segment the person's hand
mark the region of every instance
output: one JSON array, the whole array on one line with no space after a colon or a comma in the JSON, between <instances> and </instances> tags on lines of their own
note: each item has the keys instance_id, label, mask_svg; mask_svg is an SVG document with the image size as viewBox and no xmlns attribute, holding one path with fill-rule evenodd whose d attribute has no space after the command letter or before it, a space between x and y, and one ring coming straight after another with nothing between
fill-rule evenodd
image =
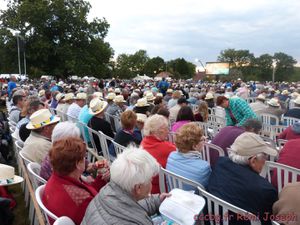
<instances>
[{"instance_id":1,"label":"person's hand","mask_svg":"<svg viewBox=\"0 0 300 225\"><path fill-rule=\"evenodd\" d=\"M166 199L165 198L172 196L171 195L170 193L161 193L159 197L160 197L160 201L162 202Z\"/></svg>"}]
</instances>

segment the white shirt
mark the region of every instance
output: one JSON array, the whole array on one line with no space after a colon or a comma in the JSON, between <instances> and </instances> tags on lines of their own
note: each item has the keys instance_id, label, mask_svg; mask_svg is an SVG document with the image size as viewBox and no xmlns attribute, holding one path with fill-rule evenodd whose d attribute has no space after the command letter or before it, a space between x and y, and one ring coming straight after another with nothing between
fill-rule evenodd
<instances>
[{"instance_id":1,"label":"white shirt","mask_svg":"<svg viewBox=\"0 0 300 225\"><path fill-rule=\"evenodd\" d=\"M68 120L73 120L71 119L74 118L76 118L77 119L80 113L81 109L81 107L76 103L72 103L69 107L67 112ZM69 116L71 117L73 117L71 118L69 118Z\"/></svg>"}]
</instances>

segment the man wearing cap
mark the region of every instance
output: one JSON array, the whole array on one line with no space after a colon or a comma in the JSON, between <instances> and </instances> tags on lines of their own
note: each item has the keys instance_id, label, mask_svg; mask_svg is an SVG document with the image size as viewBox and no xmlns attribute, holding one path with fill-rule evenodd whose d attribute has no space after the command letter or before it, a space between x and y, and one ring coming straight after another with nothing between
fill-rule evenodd
<instances>
[{"instance_id":1,"label":"man wearing cap","mask_svg":"<svg viewBox=\"0 0 300 225\"><path fill-rule=\"evenodd\" d=\"M126 102L124 99L123 95L117 95L114 99L112 104L107 108L106 112L111 115L118 116L124 111L124 105Z\"/></svg>"},{"instance_id":2,"label":"man wearing cap","mask_svg":"<svg viewBox=\"0 0 300 225\"><path fill-rule=\"evenodd\" d=\"M263 225L264 224L271 224L269 219L265 220L268 214L272 214L272 205L278 198L277 190L264 178L260 176L260 174L268 157L269 156L277 156L277 151L269 147L256 133L246 132L237 137L229 152L229 158L225 157L220 157L216 164L214 169L210 177L207 189L210 193L234 205L252 213L259 217ZM245 224L241 220L236 224Z\"/></svg>"},{"instance_id":3,"label":"man wearing cap","mask_svg":"<svg viewBox=\"0 0 300 225\"><path fill-rule=\"evenodd\" d=\"M226 115L226 126L243 126L243 125L247 119L253 118L257 118L256 114L255 114L246 101L238 97L230 98L228 99L227 97L223 96L218 96L217 99L217 105L222 107L225 109Z\"/></svg>"},{"instance_id":4,"label":"man wearing cap","mask_svg":"<svg viewBox=\"0 0 300 225\"><path fill-rule=\"evenodd\" d=\"M283 115L287 117L291 117L300 119L300 97L297 97L294 101L293 99L294 103L294 108L289 109L289 110Z\"/></svg>"},{"instance_id":5,"label":"man wearing cap","mask_svg":"<svg viewBox=\"0 0 300 225\"><path fill-rule=\"evenodd\" d=\"M170 99L172 99L173 90L169 88L170 89L167 89L165 97L164 95L164 99L167 103Z\"/></svg>"},{"instance_id":6,"label":"man wearing cap","mask_svg":"<svg viewBox=\"0 0 300 225\"><path fill-rule=\"evenodd\" d=\"M265 110L267 107L268 106L264 103L266 99L264 95L263 94L259 94L256 99L256 101L249 104L252 109L254 112L255 113L258 115L260 114L260 111Z\"/></svg>"},{"instance_id":7,"label":"man wearing cap","mask_svg":"<svg viewBox=\"0 0 300 225\"><path fill-rule=\"evenodd\" d=\"M48 109L42 109L37 111L30 116L30 122L26 126L26 128L32 130L29 136L24 143L24 146L22 150L23 155L29 160L34 162L41 163L42 161L48 153L51 147L51 138L52 132L55 126L60 120L60 118L53 115L51 113Z\"/></svg>"},{"instance_id":8,"label":"man wearing cap","mask_svg":"<svg viewBox=\"0 0 300 225\"><path fill-rule=\"evenodd\" d=\"M69 120L71 121L75 119L78 119L78 117L82 108L86 103L87 96L86 93L77 93L75 100L76 101L72 103L68 109L67 113L68 119Z\"/></svg>"},{"instance_id":9,"label":"man wearing cap","mask_svg":"<svg viewBox=\"0 0 300 225\"><path fill-rule=\"evenodd\" d=\"M277 98L272 98L267 102L268 106L266 109L260 111L260 114L270 114L276 116L280 122L283 111ZM275 119L272 119L271 117L271 125L276 125Z\"/></svg>"}]
</instances>

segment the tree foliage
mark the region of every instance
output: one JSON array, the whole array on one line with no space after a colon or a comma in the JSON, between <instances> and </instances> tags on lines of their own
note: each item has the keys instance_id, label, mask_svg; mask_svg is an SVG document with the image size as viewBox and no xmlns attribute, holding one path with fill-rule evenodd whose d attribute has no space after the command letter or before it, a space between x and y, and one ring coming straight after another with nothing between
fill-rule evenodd
<instances>
[{"instance_id":1,"label":"tree foliage","mask_svg":"<svg viewBox=\"0 0 300 225\"><path fill-rule=\"evenodd\" d=\"M92 22L88 22L87 17L90 10L91 6L87 1L81 0L37 0L33 1L29 0L13 0L8 3L8 10L1 10L0 23L1 32L6 32L10 29L19 31L21 36L23 36L26 42L26 52L29 74L39 75L43 74L49 74L57 76L65 76L74 74L81 75L91 74L95 76L99 76L109 73L108 63L113 53L113 51L108 43L104 41L108 31L109 25L105 19L94 18ZM15 37L6 33L7 42L6 43L1 40L0 47L3 52L3 47L15 45ZM16 61L10 61L8 54L3 55L9 63L10 68L17 68ZM0 70L8 69L1 66Z\"/></svg>"},{"instance_id":2,"label":"tree foliage","mask_svg":"<svg viewBox=\"0 0 300 225\"><path fill-rule=\"evenodd\" d=\"M276 63L276 80L280 81L285 80L289 80L289 76L292 76L294 66L297 62L293 57L281 52L276 53L272 56L268 54L263 54L256 58L253 53L248 50L243 50L227 49L222 51L218 57L218 61L223 62L229 62L231 67L230 72L230 76L227 78L236 77L242 77L246 80L272 80L273 64L272 66L274 60Z\"/></svg>"}]
</instances>

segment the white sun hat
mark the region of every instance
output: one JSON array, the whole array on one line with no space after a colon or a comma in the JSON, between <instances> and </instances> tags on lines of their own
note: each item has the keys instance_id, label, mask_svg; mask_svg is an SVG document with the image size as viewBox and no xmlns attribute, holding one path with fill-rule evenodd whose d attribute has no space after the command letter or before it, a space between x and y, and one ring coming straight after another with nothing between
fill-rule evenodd
<instances>
[{"instance_id":1,"label":"white sun hat","mask_svg":"<svg viewBox=\"0 0 300 225\"><path fill-rule=\"evenodd\" d=\"M54 115L53 116L49 110L50 109L40 109L32 114L30 117L30 121L26 126L26 128L31 130L38 129L45 126L56 123L60 121L60 117L58 117Z\"/></svg>"}]
</instances>

